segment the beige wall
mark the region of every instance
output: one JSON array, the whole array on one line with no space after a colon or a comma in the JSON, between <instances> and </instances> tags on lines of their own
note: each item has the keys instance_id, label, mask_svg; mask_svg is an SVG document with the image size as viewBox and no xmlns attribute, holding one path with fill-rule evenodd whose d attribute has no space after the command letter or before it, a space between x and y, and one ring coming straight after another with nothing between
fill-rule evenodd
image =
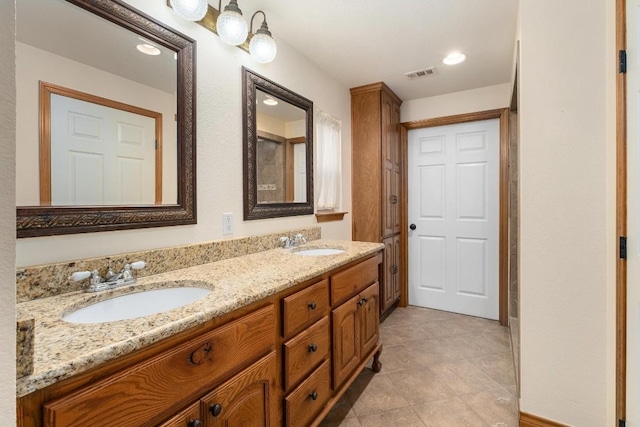
<instances>
[{"instance_id":1,"label":"beige wall","mask_svg":"<svg viewBox=\"0 0 640 427\"><path fill-rule=\"evenodd\" d=\"M15 1L1 1L0 6L0 84L0 153L0 223L0 339L1 344L0 349L0 416L1 424L11 426L16 424L15 413L15 339L15 292L15 137L16 133L15 124L15 51L14 47L15 19Z\"/></svg>"},{"instance_id":2,"label":"beige wall","mask_svg":"<svg viewBox=\"0 0 640 427\"><path fill-rule=\"evenodd\" d=\"M509 83L485 87L437 96L406 101L404 101L401 107L401 121L406 122L481 111L503 108L509 107L512 85Z\"/></svg>"},{"instance_id":3,"label":"beige wall","mask_svg":"<svg viewBox=\"0 0 640 427\"><path fill-rule=\"evenodd\" d=\"M614 90L615 64L613 2L605 0L573 0L559 1L521 0L520 5L520 170L521 376L521 411L580 427L614 425L615 371L614 357L615 223L615 134L613 125L615 118Z\"/></svg>"},{"instance_id":4,"label":"beige wall","mask_svg":"<svg viewBox=\"0 0 640 427\"><path fill-rule=\"evenodd\" d=\"M343 206L350 208L350 133L350 100L348 88L341 85L276 36L279 54L271 64L262 65L252 61L247 53L237 48L223 44L217 36L196 24L182 20L162 1L128 0L130 4L157 19L197 40L197 197L198 225L38 238L19 239L17 243L17 265L22 266L199 242L222 238L222 212L232 212L234 216L234 237L312 226L317 224L314 215L243 222L242 217L242 89L241 66L245 66L266 77L313 101L315 107L326 111L342 120ZM346 215L344 221L321 224L323 237L351 239L350 215Z\"/></svg>"}]
</instances>

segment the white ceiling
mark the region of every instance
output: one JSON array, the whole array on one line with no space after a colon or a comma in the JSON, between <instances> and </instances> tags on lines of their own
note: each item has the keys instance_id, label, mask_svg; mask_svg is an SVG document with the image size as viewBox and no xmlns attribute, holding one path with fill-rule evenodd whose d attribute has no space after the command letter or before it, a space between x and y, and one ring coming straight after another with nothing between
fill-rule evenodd
<instances>
[{"instance_id":1,"label":"white ceiling","mask_svg":"<svg viewBox=\"0 0 640 427\"><path fill-rule=\"evenodd\" d=\"M248 21L258 8L265 11L270 29L276 41L283 40L307 56L310 60L346 86L351 87L383 81L403 100L415 99L510 82L515 41L518 0L280 0L239 0L238 3ZM468 59L460 65L447 66L442 63L443 57L456 50L466 54ZM438 74L409 81L404 73L431 67L436 66ZM255 20L254 29L262 22L259 15ZM209 1L217 9L217 1ZM223 8L228 2L223 0Z\"/></svg>"}]
</instances>

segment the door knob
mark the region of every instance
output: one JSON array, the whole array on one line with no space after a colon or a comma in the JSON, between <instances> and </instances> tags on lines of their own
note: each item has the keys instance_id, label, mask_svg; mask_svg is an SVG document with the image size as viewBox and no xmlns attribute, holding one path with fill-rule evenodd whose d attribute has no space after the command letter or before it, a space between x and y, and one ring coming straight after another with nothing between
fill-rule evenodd
<instances>
[{"instance_id":1,"label":"door knob","mask_svg":"<svg viewBox=\"0 0 640 427\"><path fill-rule=\"evenodd\" d=\"M412 230L414 230L418 227L414 224L411 224L409 228Z\"/></svg>"}]
</instances>

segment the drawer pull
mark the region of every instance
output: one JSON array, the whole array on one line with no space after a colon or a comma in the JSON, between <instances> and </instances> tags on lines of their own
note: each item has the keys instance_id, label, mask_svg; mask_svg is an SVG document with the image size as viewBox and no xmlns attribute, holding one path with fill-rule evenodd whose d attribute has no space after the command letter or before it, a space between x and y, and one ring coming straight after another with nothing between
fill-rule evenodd
<instances>
[{"instance_id":1,"label":"drawer pull","mask_svg":"<svg viewBox=\"0 0 640 427\"><path fill-rule=\"evenodd\" d=\"M310 353L313 353L317 351L318 347L316 344L312 344L308 346L308 349Z\"/></svg>"},{"instance_id":2,"label":"drawer pull","mask_svg":"<svg viewBox=\"0 0 640 427\"><path fill-rule=\"evenodd\" d=\"M311 310L315 310L317 306L315 302L312 302L308 304L308 306Z\"/></svg>"},{"instance_id":3,"label":"drawer pull","mask_svg":"<svg viewBox=\"0 0 640 427\"><path fill-rule=\"evenodd\" d=\"M317 392L314 391L310 393L309 396L313 401L317 400L318 396Z\"/></svg>"},{"instance_id":4,"label":"drawer pull","mask_svg":"<svg viewBox=\"0 0 640 427\"><path fill-rule=\"evenodd\" d=\"M221 414L222 410L222 405L218 404L213 404L215 405L211 405L209 409L211 413L214 417L218 417Z\"/></svg>"},{"instance_id":5,"label":"drawer pull","mask_svg":"<svg viewBox=\"0 0 640 427\"><path fill-rule=\"evenodd\" d=\"M188 421L188 427L203 427L203 424L201 420L197 419L192 419Z\"/></svg>"},{"instance_id":6,"label":"drawer pull","mask_svg":"<svg viewBox=\"0 0 640 427\"><path fill-rule=\"evenodd\" d=\"M211 360L213 347L211 342L207 342L207 343L201 346L192 352L189 357L189 362L194 365L199 365L205 362Z\"/></svg>"}]
</instances>

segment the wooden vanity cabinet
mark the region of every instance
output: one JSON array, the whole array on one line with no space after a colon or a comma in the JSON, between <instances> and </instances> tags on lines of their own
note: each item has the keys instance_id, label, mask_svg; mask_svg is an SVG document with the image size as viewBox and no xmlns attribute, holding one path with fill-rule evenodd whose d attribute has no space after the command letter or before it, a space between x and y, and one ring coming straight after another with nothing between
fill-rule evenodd
<instances>
[{"instance_id":1,"label":"wooden vanity cabinet","mask_svg":"<svg viewBox=\"0 0 640 427\"><path fill-rule=\"evenodd\" d=\"M401 260L403 255L399 239L403 233L402 214L402 197L406 192L404 178L404 153L402 147L400 117L401 100L383 82L351 88L352 140L352 225L353 240L384 243L386 252L382 276L380 280L380 311L385 314L400 298L400 289L404 279L401 273Z\"/></svg>"},{"instance_id":2,"label":"wooden vanity cabinet","mask_svg":"<svg viewBox=\"0 0 640 427\"><path fill-rule=\"evenodd\" d=\"M319 277L222 316L149 347L20 398L18 402L18 427L110 426L211 427L218 426L269 427L284 425L288 427L317 426L373 356L373 370L380 371L378 270L383 256L378 252L366 258L355 261Z\"/></svg>"}]
</instances>

